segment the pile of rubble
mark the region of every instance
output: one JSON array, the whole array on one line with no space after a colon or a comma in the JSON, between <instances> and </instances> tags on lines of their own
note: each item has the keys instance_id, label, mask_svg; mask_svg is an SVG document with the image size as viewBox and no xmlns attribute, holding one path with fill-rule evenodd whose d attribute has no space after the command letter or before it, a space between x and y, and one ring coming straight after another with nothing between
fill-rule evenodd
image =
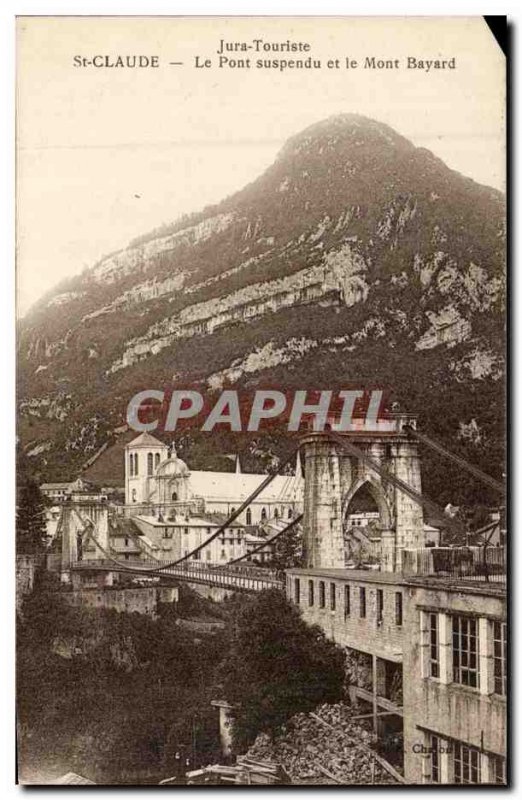
<instances>
[{"instance_id":1,"label":"pile of rubble","mask_svg":"<svg viewBox=\"0 0 522 800\"><path fill-rule=\"evenodd\" d=\"M294 784L397 784L405 782L403 776L375 751L376 736L351 719L354 709L341 703L334 705L322 705L309 714L299 714L293 717L279 735L273 739L265 734L260 734L246 755L250 759L275 762L282 765Z\"/></svg>"}]
</instances>

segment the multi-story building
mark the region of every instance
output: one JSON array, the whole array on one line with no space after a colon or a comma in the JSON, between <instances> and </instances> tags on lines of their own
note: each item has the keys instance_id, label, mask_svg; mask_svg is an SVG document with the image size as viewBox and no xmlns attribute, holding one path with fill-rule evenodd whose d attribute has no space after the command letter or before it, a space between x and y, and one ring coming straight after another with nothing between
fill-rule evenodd
<instances>
[{"instance_id":1,"label":"multi-story building","mask_svg":"<svg viewBox=\"0 0 522 800\"><path fill-rule=\"evenodd\" d=\"M503 547L424 547L428 534L432 543L434 530L426 531L422 515L420 465L415 440L407 435L398 417L395 431L384 433L361 432L350 437L364 460L326 435L312 434L303 439L306 469L303 524L305 568L287 570L286 594L301 610L304 620L320 626L328 636L346 650L350 694L365 710L380 740L381 753L403 768L406 783L480 784L506 783L507 685L507 646L506 573ZM363 485L375 499L381 538L381 556L371 569L350 569L345 565L346 529L354 530L350 501ZM388 474L403 480L416 494L408 496L397 483L385 479Z\"/></svg>"},{"instance_id":2,"label":"multi-story building","mask_svg":"<svg viewBox=\"0 0 522 800\"><path fill-rule=\"evenodd\" d=\"M41 484L40 489L43 494L51 501L61 501L66 499L70 493L70 482L53 482Z\"/></svg>"},{"instance_id":3,"label":"multi-story building","mask_svg":"<svg viewBox=\"0 0 522 800\"><path fill-rule=\"evenodd\" d=\"M246 533L245 538L245 554L252 554L250 560L259 564L265 564L271 561L274 553L275 547L264 535L251 533Z\"/></svg>"},{"instance_id":4,"label":"multi-story building","mask_svg":"<svg viewBox=\"0 0 522 800\"><path fill-rule=\"evenodd\" d=\"M408 783L501 783L505 781L506 735L507 630L505 584L496 581L486 582L483 576L451 577L436 575L410 575L373 571L307 568L287 570L287 596L300 607L304 619L311 624L318 624L330 638L346 649L349 662L357 668L352 671L351 696L372 714L375 728L385 742L393 740L388 734L403 731L403 758L405 778Z\"/></svg>"},{"instance_id":5,"label":"multi-story building","mask_svg":"<svg viewBox=\"0 0 522 800\"><path fill-rule=\"evenodd\" d=\"M166 561L176 560L191 553L218 531L225 519L189 513L178 514L165 517L160 516L140 515L135 516L130 520L126 519L120 520L117 528L127 533L122 539L127 542L129 547L134 547L145 554ZM200 551L194 553L190 560L214 564L224 564L245 554L245 527L236 522L230 524L208 545ZM111 545L116 540L111 532ZM134 526L134 536L129 523Z\"/></svg>"},{"instance_id":6,"label":"multi-story building","mask_svg":"<svg viewBox=\"0 0 522 800\"><path fill-rule=\"evenodd\" d=\"M301 512L304 481L298 455L294 474L275 476L260 494L200 552L196 549L215 534L268 477L264 473L242 473L238 457L235 472L191 471L177 455L173 446L169 446L147 433L143 433L130 442L125 451L125 503L119 503L112 493L98 489L82 479L62 484L44 484L41 489L55 504L47 509L47 525L49 540L53 541L60 531L60 523L67 511L78 511L84 528L89 521L99 523L101 516L107 533L102 536L105 553L95 543L93 536L82 538L80 557L86 559L106 557L109 549L113 557L123 561L150 560L175 561L191 553L190 560L219 565L226 564L247 554L271 536L267 532L269 525L283 526ZM255 554L256 562L267 562L274 548L268 543Z\"/></svg>"},{"instance_id":7,"label":"multi-story building","mask_svg":"<svg viewBox=\"0 0 522 800\"><path fill-rule=\"evenodd\" d=\"M108 496L106 490L101 490L81 478L77 478L76 480L64 483L45 483L40 486L42 492L51 502L63 502L67 501L78 502L100 501L107 500Z\"/></svg>"},{"instance_id":8,"label":"multi-story building","mask_svg":"<svg viewBox=\"0 0 522 800\"><path fill-rule=\"evenodd\" d=\"M404 689L404 759L405 773L411 782L452 784L506 783L506 756L507 630L505 585L494 582L453 581L437 577L413 576L405 584L406 598L404 626L405 645L403 651Z\"/></svg>"}]
</instances>

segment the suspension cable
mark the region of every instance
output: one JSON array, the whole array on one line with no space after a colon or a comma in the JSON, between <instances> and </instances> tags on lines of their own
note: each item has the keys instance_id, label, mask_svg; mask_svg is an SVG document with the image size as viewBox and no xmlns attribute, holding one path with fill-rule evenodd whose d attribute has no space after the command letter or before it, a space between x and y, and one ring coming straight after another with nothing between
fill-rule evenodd
<instances>
[{"instance_id":1,"label":"suspension cable","mask_svg":"<svg viewBox=\"0 0 522 800\"><path fill-rule=\"evenodd\" d=\"M174 561L163 564L155 569L162 570L172 566L176 566L197 554L225 531L225 530L253 501L274 479L279 473L294 457L300 448L297 447L287 456L274 473L268 475L253 493L246 498L236 511L231 514L226 521L219 526L217 530L202 543L182 557Z\"/></svg>"},{"instance_id":2,"label":"suspension cable","mask_svg":"<svg viewBox=\"0 0 522 800\"><path fill-rule=\"evenodd\" d=\"M143 568L136 564L131 565L127 562L122 562L111 556L109 552L103 547L93 533L94 523L90 520L84 521L82 517L76 512L80 521L84 524L82 535L86 534L88 538L92 540L95 545L101 552L105 558L120 567L123 571L136 574L140 574L159 571L158 567L148 568ZM270 544L281 536L285 534L302 520L304 514L300 514L281 530L248 553L223 565L216 570L216 573L230 565L238 563L253 555L264 547Z\"/></svg>"},{"instance_id":3,"label":"suspension cable","mask_svg":"<svg viewBox=\"0 0 522 800\"><path fill-rule=\"evenodd\" d=\"M507 490L504 485L490 476L483 472L478 468L471 464L463 458L451 452L438 443L408 425L403 427L403 431L422 442L466 470L491 488L505 495Z\"/></svg>"},{"instance_id":4,"label":"suspension cable","mask_svg":"<svg viewBox=\"0 0 522 800\"><path fill-rule=\"evenodd\" d=\"M95 524L89 519L85 520L76 509L72 509L79 521L84 526L80 533L82 539L85 534L101 552L105 559L112 562L124 570L135 572L146 572L153 571L154 568L145 567L145 568L136 567L130 568L128 562L122 562L110 554L110 552L105 549L94 534ZM160 561L153 557L153 559L157 564Z\"/></svg>"},{"instance_id":5,"label":"suspension cable","mask_svg":"<svg viewBox=\"0 0 522 800\"><path fill-rule=\"evenodd\" d=\"M121 562L110 554L101 544L93 533L94 523L90 520L84 521L78 513L78 517L84 525L81 536L85 534L101 552L106 559L114 563L122 568L128 568L128 562Z\"/></svg>"},{"instance_id":6,"label":"suspension cable","mask_svg":"<svg viewBox=\"0 0 522 800\"><path fill-rule=\"evenodd\" d=\"M448 517L440 506L424 495L419 493L410 486L383 467L378 462L366 455L362 450L346 439L328 430L328 436L341 447L380 475L384 480L388 481L398 488L421 506L425 508L447 527L452 528L460 533L464 532L462 525L454 520Z\"/></svg>"},{"instance_id":7,"label":"suspension cable","mask_svg":"<svg viewBox=\"0 0 522 800\"><path fill-rule=\"evenodd\" d=\"M294 477L291 473L290 475L286 476L281 488L276 501L280 503L285 501L287 494L289 494L292 482Z\"/></svg>"},{"instance_id":8,"label":"suspension cable","mask_svg":"<svg viewBox=\"0 0 522 800\"><path fill-rule=\"evenodd\" d=\"M273 542L281 536L285 534L293 527L299 523L303 518L304 514L300 514L282 529L259 545L255 547L252 551L230 561L225 564L224 567L238 563L250 557L265 547Z\"/></svg>"},{"instance_id":9,"label":"suspension cable","mask_svg":"<svg viewBox=\"0 0 522 800\"><path fill-rule=\"evenodd\" d=\"M176 561L164 563L157 561L158 566L146 567L137 570L140 572L156 572L160 570L164 570L184 562L209 544L227 528L273 480L286 465L291 461L300 448L298 446L279 466L277 470L273 473L268 475L255 491L245 500L237 510L232 513L229 517L207 540L191 551ZM92 532L94 525L89 519L86 523L74 508L74 510L81 523L85 525L82 535L86 533L92 540L106 558L124 569L129 569L128 562L122 562L110 555L107 551L98 541Z\"/></svg>"}]
</instances>

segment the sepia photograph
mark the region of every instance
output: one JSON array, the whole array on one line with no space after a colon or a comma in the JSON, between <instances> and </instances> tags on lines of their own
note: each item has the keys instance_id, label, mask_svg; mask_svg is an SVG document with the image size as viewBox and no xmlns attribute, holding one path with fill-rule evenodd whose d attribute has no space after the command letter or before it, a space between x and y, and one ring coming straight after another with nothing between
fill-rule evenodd
<instances>
[{"instance_id":1,"label":"sepia photograph","mask_svg":"<svg viewBox=\"0 0 522 800\"><path fill-rule=\"evenodd\" d=\"M16 775L22 786L359 787L509 786L509 573L507 421L506 16L23 16L16 19Z\"/></svg>"}]
</instances>

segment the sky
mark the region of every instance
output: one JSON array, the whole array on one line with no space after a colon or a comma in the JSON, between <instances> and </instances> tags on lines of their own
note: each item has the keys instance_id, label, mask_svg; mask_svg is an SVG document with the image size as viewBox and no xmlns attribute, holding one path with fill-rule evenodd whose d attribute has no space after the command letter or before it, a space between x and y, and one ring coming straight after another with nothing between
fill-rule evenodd
<instances>
[{"instance_id":1,"label":"sky","mask_svg":"<svg viewBox=\"0 0 522 800\"><path fill-rule=\"evenodd\" d=\"M504 190L504 60L482 18L195 18L28 17L17 20L17 313L21 314L58 282L87 268L106 254L125 246L131 238L219 200L244 186L270 165L287 138L316 122L337 113L360 113L388 124L417 145L429 148L452 168L482 183ZM251 58L251 69L218 64L220 41L252 43L253 38L274 44L290 40L311 45L308 54L226 52L229 58ZM108 54L158 56L160 67L142 69L74 67L74 58ZM321 70L255 70L255 58L307 58L321 59ZM406 70L407 56L430 60L455 58L455 70ZM400 61L399 69L363 69L365 57ZM213 62L209 68L195 68L195 57ZM358 60L359 68L345 69L345 58ZM339 59L339 67L327 68L327 61Z\"/></svg>"}]
</instances>

